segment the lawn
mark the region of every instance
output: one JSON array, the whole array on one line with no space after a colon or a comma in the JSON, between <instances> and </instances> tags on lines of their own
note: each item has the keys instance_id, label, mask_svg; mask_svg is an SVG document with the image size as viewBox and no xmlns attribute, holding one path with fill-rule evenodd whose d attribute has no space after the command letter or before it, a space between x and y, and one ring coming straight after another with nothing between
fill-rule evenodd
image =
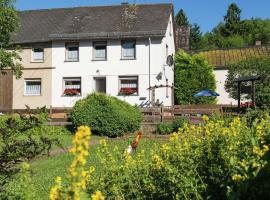
<instances>
[{"instance_id":1,"label":"lawn","mask_svg":"<svg viewBox=\"0 0 270 200\"><path fill-rule=\"evenodd\" d=\"M73 159L72 155L68 153L62 153L57 155L49 157L45 156L37 159L31 162L32 171L33 177L33 183L35 191L40 200L47 199L49 194L50 189L53 185L56 177L61 176L64 180L65 174L66 176L66 171ZM95 143L90 146L90 150L89 165L95 165L96 167L97 161L97 157L95 156L98 150L97 140L104 139L104 137L96 136L91 136L91 143ZM143 138L141 141L137 151L134 156L142 150L146 151L150 155L151 150L155 144L162 142L161 140L155 140L148 138ZM113 149L114 147L118 147L120 151L125 151L127 147L127 139L122 138L122 139L113 140L109 139L108 141L109 149ZM65 146L69 146L71 143L71 137L64 135L62 141ZM98 171L98 165L97 168Z\"/></svg>"}]
</instances>

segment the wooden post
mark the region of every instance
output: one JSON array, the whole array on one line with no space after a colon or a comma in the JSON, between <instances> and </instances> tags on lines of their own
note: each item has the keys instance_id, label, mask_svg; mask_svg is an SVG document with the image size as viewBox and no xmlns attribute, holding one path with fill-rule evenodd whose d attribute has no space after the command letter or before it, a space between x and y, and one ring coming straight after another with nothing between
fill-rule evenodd
<instances>
[{"instance_id":1,"label":"wooden post","mask_svg":"<svg viewBox=\"0 0 270 200\"><path fill-rule=\"evenodd\" d=\"M241 84L240 86L241 82L238 82L238 111L240 111L241 95Z\"/></svg>"},{"instance_id":2,"label":"wooden post","mask_svg":"<svg viewBox=\"0 0 270 200\"><path fill-rule=\"evenodd\" d=\"M253 80L252 83L252 104L255 108L256 107L255 98L255 85Z\"/></svg>"},{"instance_id":3,"label":"wooden post","mask_svg":"<svg viewBox=\"0 0 270 200\"><path fill-rule=\"evenodd\" d=\"M163 106L161 106L160 110L161 108L161 122L165 121L164 120L163 117L164 119L164 113Z\"/></svg>"}]
</instances>

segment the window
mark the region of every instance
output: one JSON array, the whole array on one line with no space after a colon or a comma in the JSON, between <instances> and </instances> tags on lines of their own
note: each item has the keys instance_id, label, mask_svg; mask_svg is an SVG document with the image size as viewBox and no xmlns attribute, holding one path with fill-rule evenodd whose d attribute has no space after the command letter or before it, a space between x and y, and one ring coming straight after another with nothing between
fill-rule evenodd
<instances>
[{"instance_id":1,"label":"window","mask_svg":"<svg viewBox=\"0 0 270 200\"><path fill-rule=\"evenodd\" d=\"M81 95L81 78L63 78L63 95L68 96L74 96Z\"/></svg>"},{"instance_id":2,"label":"window","mask_svg":"<svg viewBox=\"0 0 270 200\"><path fill-rule=\"evenodd\" d=\"M135 41L122 41L122 59L135 59L136 55L136 47L135 49L136 44Z\"/></svg>"},{"instance_id":3,"label":"window","mask_svg":"<svg viewBox=\"0 0 270 200\"><path fill-rule=\"evenodd\" d=\"M79 59L79 44L77 43L70 43L66 45L66 61L78 61Z\"/></svg>"},{"instance_id":4,"label":"window","mask_svg":"<svg viewBox=\"0 0 270 200\"><path fill-rule=\"evenodd\" d=\"M35 62L43 62L44 58L44 49L42 48L33 48L32 51L32 61Z\"/></svg>"},{"instance_id":5,"label":"window","mask_svg":"<svg viewBox=\"0 0 270 200\"><path fill-rule=\"evenodd\" d=\"M119 91L119 95L138 95L138 77L136 76L132 77L119 77L119 83L120 87Z\"/></svg>"},{"instance_id":6,"label":"window","mask_svg":"<svg viewBox=\"0 0 270 200\"><path fill-rule=\"evenodd\" d=\"M24 82L24 95L29 96L37 96L41 95L41 79L25 79Z\"/></svg>"},{"instance_id":7,"label":"window","mask_svg":"<svg viewBox=\"0 0 270 200\"><path fill-rule=\"evenodd\" d=\"M94 42L93 45L93 60L106 60L107 56L107 46L106 42Z\"/></svg>"}]
</instances>

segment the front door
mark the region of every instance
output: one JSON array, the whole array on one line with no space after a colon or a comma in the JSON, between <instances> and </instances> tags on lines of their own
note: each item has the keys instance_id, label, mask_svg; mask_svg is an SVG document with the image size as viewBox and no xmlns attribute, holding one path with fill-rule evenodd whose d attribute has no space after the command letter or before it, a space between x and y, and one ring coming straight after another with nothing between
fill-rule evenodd
<instances>
[{"instance_id":1,"label":"front door","mask_svg":"<svg viewBox=\"0 0 270 200\"><path fill-rule=\"evenodd\" d=\"M104 77L96 77L95 79L94 77L95 83L95 91L99 93L106 93L106 78Z\"/></svg>"}]
</instances>

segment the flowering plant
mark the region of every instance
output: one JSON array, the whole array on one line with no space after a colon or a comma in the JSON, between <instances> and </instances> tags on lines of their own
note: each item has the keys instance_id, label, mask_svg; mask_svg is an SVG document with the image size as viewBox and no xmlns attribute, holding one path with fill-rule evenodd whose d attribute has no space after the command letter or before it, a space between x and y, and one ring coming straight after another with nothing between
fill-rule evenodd
<instances>
[{"instance_id":1,"label":"flowering plant","mask_svg":"<svg viewBox=\"0 0 270 200\"><path fill-rule=\"evenodd\" d=\"M138 88L121 88L119 94L124 95L130 95L134 94L138 92L137 89Z\"/></svg>"},{"instance_id":2,"label":"flowering plant","mask_svg":"<svg viewBox=\"0 0 270 200\"><path fill-rule=\"evenodd\" d=\"M80 95L81 92L80 89L65 89L64 91L64 95L70 95L68 96L76 95Z\"/></svg>"}]
</instances>

